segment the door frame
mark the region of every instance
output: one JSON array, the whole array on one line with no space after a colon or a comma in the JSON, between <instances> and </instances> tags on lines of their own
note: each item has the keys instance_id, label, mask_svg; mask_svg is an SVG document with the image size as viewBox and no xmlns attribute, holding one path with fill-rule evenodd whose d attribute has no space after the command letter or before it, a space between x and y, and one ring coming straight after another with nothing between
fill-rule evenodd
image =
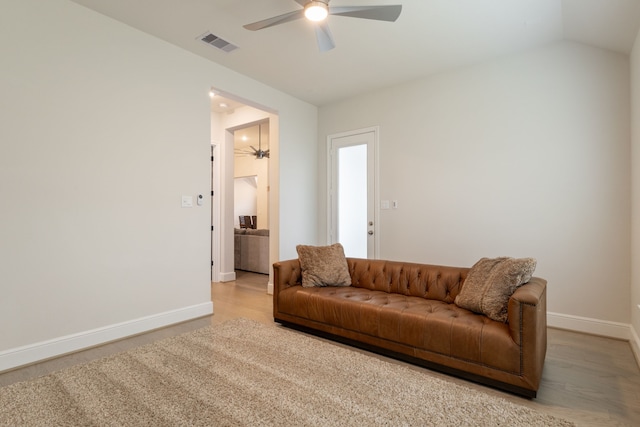
<instances>
[{"instance_id":1,"label":"door frame","mask_svg":"<svg viewBox=\"0 0 640 427\"><path fill-rule=\"evenodd\" d=\"M220 171L218 157L220 144L216 141L212 139L211 144L211 215L210 213L211 221L211 282L220 282L220 237L221 223L220 194L221 190L220 183Z\"/></svg>"},{"instance_id":2,"label":"door frame","mask_svg":"<svg viewBox=\"0 0 640 427\"><path fill-rule=\"evenodd\" d=\"M327 168L326 205L326 241L331 242L331 235L334 221L332 204L333 196L333 182L334 172L332 168L333 164L332 155L332 143L333 139L353 136L365 133L373 133L373 189L373 212L374 232L373 236L374 240L374 252L371 258L378 259L380 255L380 232L381 228L380 224L379 183L379 125L370 127L347 131L328 135L326 140L327 160L326 170Z\"/></svg>"}]
</instances>

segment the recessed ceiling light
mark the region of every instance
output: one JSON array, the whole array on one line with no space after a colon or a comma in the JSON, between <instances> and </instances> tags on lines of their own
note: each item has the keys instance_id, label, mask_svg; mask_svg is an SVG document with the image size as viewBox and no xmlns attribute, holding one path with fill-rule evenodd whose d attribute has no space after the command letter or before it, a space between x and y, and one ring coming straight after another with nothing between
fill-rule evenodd
<instances>
[{"instance_id":1,"label":"recessed ceiling light","mask_svg":"<svg viewBox=\"0 0 640 427\"><path fill-rule=\"evenodd\" d=\"M225 103L221 103L220 102L219 107L223 108L227 108L229 106Z\"/></svg>"},{"instance_id":2,"label":"recessed ceiling light","mask_svg":"<svg viewBox=\"0 0 640 427\"><path fill-rule=\"evenodd\" d=\"M213 90L209 92L209 95L212 99L215 95L215 92Z\"/></svg>"}]
</instances>

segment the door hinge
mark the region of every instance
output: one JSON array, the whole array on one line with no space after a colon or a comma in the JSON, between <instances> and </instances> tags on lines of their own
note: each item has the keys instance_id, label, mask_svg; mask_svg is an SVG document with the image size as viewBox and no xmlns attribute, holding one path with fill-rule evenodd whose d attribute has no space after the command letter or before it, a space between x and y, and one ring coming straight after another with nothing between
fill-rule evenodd
<instances>
[{"instance_id":1,"label":"door hinge","mask_svg":"<svg viewBox=\"0 0 640 427\"><path fill-rule=\"evenodd\" d=\"M212 259L211 264L212 267L214 265L214 261Z\"/></svg>"},{"instance_id":2,"label":"door hinge","mask_svg":"<svg viewBox=\"0 0 640 427\"><path fill-rule=\"evenodd\" d=\"M211 156L211 162L214 162L214 156Z\"/></svg>"},{"instance_id":3,"label":"door hinge","mask_svg":"<svg viewBox=\"0 0 640 427\"><path fill-rule=\"evenodd\" d=\"M212 198L214 196L214 192L212 189L211 194Z\"/></svg>"},{"instance_id":4,"label":"door hinge","mask_svg":"<svg viewBox=\"0 0 640 427\"><path fill-rule=\"evenodd\" d=\"M211 227L211 231L214 231L214 227L213 224Z\"/></svg>"}]
</instances>

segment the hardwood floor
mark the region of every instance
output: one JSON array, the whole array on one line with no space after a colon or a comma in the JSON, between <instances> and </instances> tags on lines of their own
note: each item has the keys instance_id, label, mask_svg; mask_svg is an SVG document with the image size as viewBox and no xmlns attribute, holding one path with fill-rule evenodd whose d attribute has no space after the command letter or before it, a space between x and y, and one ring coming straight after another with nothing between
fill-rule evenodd
<instances>
[{"instance_id":1,"label":"hardwood floor","mask_svg":"<svg viewBox=\"0 0 640 427\"><path fill-rule=\"evenodd\" d=\"M634 358L628 342L549 328L548 333L548 348L541 388L536 399L529 400L428 370L432 375L503 398L509 401L568 419L580 426L640 426L640 370ZM37 377L70 366L92 360L166 337L238 317L249 318L272 325L272 297L266 293L268 276L237 271L237 281L225 283L212 283L211 292L214 308L214 315L155 331L0 374L0 386ZM376 355L376 357L421 371L425 369Z\"/></svg>"}]
</instances>

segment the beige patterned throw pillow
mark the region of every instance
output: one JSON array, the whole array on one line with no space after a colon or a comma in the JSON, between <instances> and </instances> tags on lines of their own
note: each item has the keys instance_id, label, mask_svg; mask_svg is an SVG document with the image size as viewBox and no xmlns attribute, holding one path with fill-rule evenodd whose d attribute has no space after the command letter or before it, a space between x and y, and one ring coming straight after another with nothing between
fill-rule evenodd
<instances>
[{"instance_id":1,"label":"beige patterned throw pillow","mask_svg":"<svg viewBox=\"0 0 640 427\"><path fill-rule=\"evenodd\" d=\"M498 258L481 258L470 270L459 294L455 300L455 304L477 313L481 313L494 320L502 322L507 322L508 303L509 299L516 289L530 280L536 267L536 260L532 258L526 258L518 259L506 257Z\"/></svg>"},{"instance_id":2,"label":"beige patterned throw pillow","mask_svg":"<svg viewBox=\"0 0 640 427\"><path fill-rule=\"evenodd\" d=\"M351 286L351 279L343 247L341 244L337 243L329 246L314 246L300 245L296 246L302 271L302 287L308 287L341 286Z\"/></svg>"}]
</instances>

